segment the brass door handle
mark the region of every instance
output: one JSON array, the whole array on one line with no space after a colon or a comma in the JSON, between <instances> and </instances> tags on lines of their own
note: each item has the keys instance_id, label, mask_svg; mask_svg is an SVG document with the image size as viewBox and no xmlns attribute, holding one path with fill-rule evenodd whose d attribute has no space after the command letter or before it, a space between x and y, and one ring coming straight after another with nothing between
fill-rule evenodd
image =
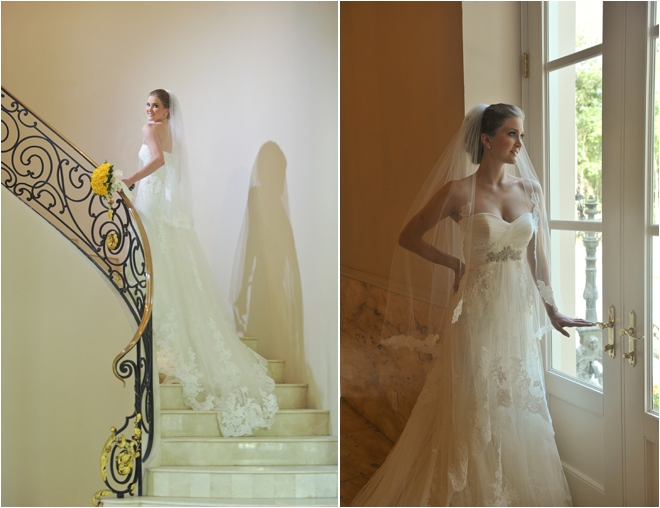
<instances>
[{"instance_id":1,"label":"brass door handle","mask_svg":"<svg viewBox=\"0 0 660 508\"><path fill-rule=\"evenodd\" d=\"M600 327L601 330L608 329L608 343L604 347L604 351L609 353L611 359L615 358L615 346L614 342L615 340L614 331L615 313L614 306L610 306L608 313L608 322L604 323L600 322L595 323Z\"/></svg>"},{"instance_id":2,"label":"brass door handle","mask_svg":"<svg viewBox=\"0 0 660 508\"><path fill-rule=\"evenodd\" d=\"M622 328L619 332L621 336L626 335L628 336L628 342L629 346L628 349L628 353L623 354L624 358L629 359L630 365L634 367L636 363L635 346L635 341L638 340L644 339L644 336L639 337L635 337L636 330L635 327L635 315L634 311L629 311L629 328Z\"/></svg>"}]
</instances>

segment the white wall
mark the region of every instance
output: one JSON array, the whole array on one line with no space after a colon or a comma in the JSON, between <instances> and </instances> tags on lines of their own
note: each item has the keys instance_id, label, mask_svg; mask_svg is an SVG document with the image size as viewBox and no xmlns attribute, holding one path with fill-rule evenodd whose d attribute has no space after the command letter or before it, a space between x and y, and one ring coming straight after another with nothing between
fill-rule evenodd
<instances>
[{"instance_id":1,"label":"white wall","mask_svg":"<svg viewBox=\"0 0 660 508\"><path fill-rule=\"evenodd\" d=\"M275 142L286 160L286 188L289 213L278 226L291 229L296 264L288 269L298 271L303 340L293 346L281 331L261 337L264 355L287 359L287 381L310 383L310 406L332 410L332 433L337 434L337 237L338 157L337 120L337 3L308 2L94 2L50 3L2 3L2 84L98 162L107 159L129 174L136 166L147 93L157 87L175 90L183 106L190 157L196 228L220 289L229 301L232 271L242 263L235 257L247 206L250 177L261 148L269 141ZM268 290L284 295L286 288L274 288L272 279Z\"/></svg>"},{"instance_id":2,"label":"white wall","mask_svg":"<svg viewBox=\"0 0 660 508\"><path fill-rule=\"evenodd\" d=\"M507 103L522 107L522 63L521 40L521 2L513 1L463 1L463 51L465 95L464 100L466 112L478 103Z\"/></svg>"},{"instance_id":3,"label":"white wall","mask_svg":"<svg viewBox=\"0 0 660 508\"><path fill-rule=\"evenodd\" d=\"M92 495L104 487L99 471L101 449L110 435L110 426L120 428L133 409L133 392L129 383L125 389L112 373L111 362L133 337L136 321L129 321L123 307L98 270L54 228L3 187L2 196L2 506L90 506ZM132 436L131 425L124 436Z\"/></svg>"}]
</instances>

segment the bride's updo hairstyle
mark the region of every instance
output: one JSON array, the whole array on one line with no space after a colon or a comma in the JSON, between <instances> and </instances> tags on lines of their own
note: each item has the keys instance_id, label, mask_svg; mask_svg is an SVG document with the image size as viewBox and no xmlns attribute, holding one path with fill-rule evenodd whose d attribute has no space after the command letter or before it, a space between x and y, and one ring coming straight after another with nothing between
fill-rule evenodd
<instances>
[{"instance_id":1,"label":"bride's updo hairstyle","mask_svg":"<svg viewBox=\"0 0 660 508\"><path fill-rule=\"evenodd\" d=\"M149 97L154 96L160 100L164 108L170 109L170 95L166 90L162 89L156 89L149 93ZM170 118L169 112L167 118Z\"/></svg>"},{"instance_id":2,"label":"bride's updo hairstyle","mask_svg":"<svg viewBox=\"0 0 660 508\"><path fill-rule=\"evenodd\" d=\"M481 142L481 134L494 135L507 119L516 117L524 120L524 114L521 109L514 105L500 103L488 106L484 111L481 120L479 133L468 131L465 138L465 149L474 164L480 164L483 154L483 145Z\"/></svg>"}]
</instances>

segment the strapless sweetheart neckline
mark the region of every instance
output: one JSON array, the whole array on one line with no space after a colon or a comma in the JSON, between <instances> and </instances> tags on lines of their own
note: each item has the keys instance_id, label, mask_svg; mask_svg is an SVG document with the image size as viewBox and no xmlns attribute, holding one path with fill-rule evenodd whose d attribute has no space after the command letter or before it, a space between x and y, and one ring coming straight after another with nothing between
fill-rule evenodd
<instances>
[{"instance_id":1,"label":"strapless sweetheart neckline","mask_svg":"<svg viewBox=\"0 0 660 508\"><path fill-rule=\"evenodd\" d=\"M480 213L475 213L471 215L467 216L461 218L461 221L466 218L471 217L482 215L485 216L490 216L500 220L502 222L509 225L513 224L523 217L523 216L530 215L533 213L531 212L525 212L518 216L517 218L510 222L507 221L501 217L489 212L478 212Z\"/></svg>"}]
</instances>

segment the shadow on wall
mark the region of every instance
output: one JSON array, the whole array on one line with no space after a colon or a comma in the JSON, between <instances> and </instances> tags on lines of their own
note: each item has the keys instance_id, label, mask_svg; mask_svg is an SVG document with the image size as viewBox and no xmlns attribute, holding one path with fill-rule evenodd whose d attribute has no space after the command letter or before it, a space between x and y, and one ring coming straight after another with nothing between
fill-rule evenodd
<instances>
[{"instance_id":1,"label":"shadow on wall","mask_svg":"<svg viewBox=\"0 0 660 508\"><path fill-rule=\"evenodd\" d=\"M286 158L277 144L270 141L261 146L252 172L246 210L234 262L230 294L235 322L239 335L259 338L259 353L266 358L286 360L286 382L306 382L304 374L305 356L304 352L302 288L293 232L290 221L286 180Z\"/></svg>"}]
</instances>

